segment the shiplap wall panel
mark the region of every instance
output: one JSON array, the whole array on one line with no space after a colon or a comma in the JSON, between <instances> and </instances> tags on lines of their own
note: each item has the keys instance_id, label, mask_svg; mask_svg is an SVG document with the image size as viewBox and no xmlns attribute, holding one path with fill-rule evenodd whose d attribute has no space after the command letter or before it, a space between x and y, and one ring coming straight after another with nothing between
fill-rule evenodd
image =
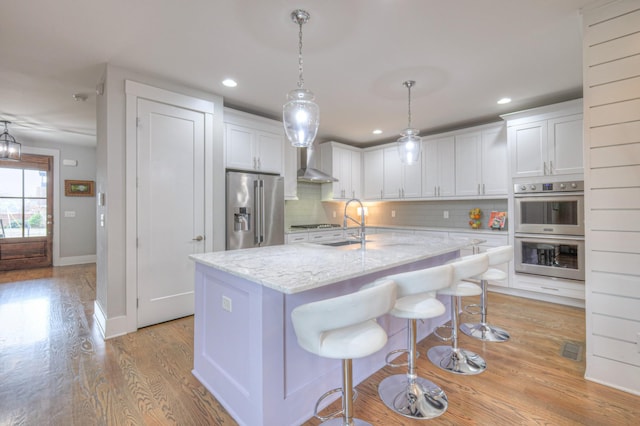
<instances>
[{"instance_id":1,"label":"shiplap wall panel","mask_svg":"<svg viewBox=\"0 0 640 426\"><path fill-rule=\"evenodd\" d=\"M593 148L591 151L591 168L614 167L634 165L639 163L640 157L640 143L633 144Z\"/></svg>"},{"instance_id":2,"label":"shiplap wall panel","mask_svg":"<svg viewBox=\"0 0 640 426\"><path fill-rule=\"evenodd\" d=\"M640 276L640 254L616 252L611 252L599 251L595 250L591 254L591 261L590 268L594 271ZM640 313L638 301L636 301L636 311ZM638 331L640 332L640 324L637 326L639 327Z\"/></svg>"},{"instance_id":3,"label":"shiplap wall panel","mask_svg":"<svg viewBox=\"0 0 640 426\"><path fill-rule=\"evenodd\" d=\"M592 188L608 188L617 187L621 188L630 187L635 187L640 186L640 165L631 165L633 166L611 167L591 170Z\"/></svg>"},{"instance_id":4,"label":"shiplap wall panel","mask_svg":"<svg viewBox=\"0 0 640 426\"><path fill-rule=\"evenodd\" d=\"M640 188L619 188L593 189L590 193L592 209L640 209Z\"/></svg>"},{"instance_id":5,"label":"shiplap wall panel","mask_svg":"<svg viewBox=\"0 0 640 426\"><path fill-rule=\"evenodd\" d=\"M637 325L640 320L640 312L637 308L637 299L626 297L621 297L616 295L602 294L597 294L594 299L593 308L593 313L615 317L631 321Z\"/></svg>"},{"instance_id":6,"label":"shiplap wall panel","mask_svg":"<svg viewBox=\"0 0 640 426\"><path fill-rule=\"evenodd\" d=\"M640 254L640 233L634 233L619 231L600 231L591 233L591 244L599 250L612 252L619 251L630 253Z\"/></svg>"},{"instance_id":7,"label":"shiplap wall panel","mask_svg":"<svg viewBox=\"0 0 640 426\"><path fill-rule=\"evenodd\" d=\"M589 369L590 376L588 378L595 382L609 386L615 385L616 388L629 392L637 393L638 383L640 383L640 368L620 368L621 362L595 356L591 358L591 365Z\"/></svg>"},{"instance_id":8,"label":"shiplap wall panel","mask_svg":"<svg viewBox=\"0 0 640 426\"><path fill-rule=\"evenodd\" d=\"M595 87L615 81L631 78L638 76L638 69L640 69L640 56L637 55L610 62L591 67L586 70L586 80L590 87Z\"/></svg>"},{"instance_id":9,"label":"shiplap wall panel","mask_svg":"<svg viewBox=\"0 0 640 426\"><path fill-rule=\"evenodd\" d=\"M603 105L591 106L591 126L598 126L609 125L615 123L621 123L640 120L640 99L634 99L632 100L623 100L619 102L611 103Z\"/></svg>"},{"instance_id":10,"label":"shiplap wall panel","mask_svg":"<svg viewBox=\"0 0 640 426\"><path fill-rule=\"evenodd\" d=\"M632 78L616 81L609 84L592 87L591 92L592 105L601 105L620 101L621 100L631 100L640 97L640 75Z\"/></svg>"},{"instance_id":11,"label":"shiplap wall panel","mask_svg":"<svg viewBox=\"0 0 640 426\"><path fill-rule=\"evenodd\" d=\"M637 146L630 149L634 149L637 151L629 153L637 156L634 158L640 158L640 122L639 120L634 122L630 122L593 128L591 130L591 148L596 148L600 147L635 143L639 143ZM640 71L640 61L638 64L638 68Z\"/></svg>"},{"instance_id":12,"label":"shiplap wall panel","mask_svg":"<svg viewBox=\"0 0 640 426\"><path fill-rule=\"evenodd\" d=\"M640 287L638 284L638 277L626 275L606 273L593 272L592 276L593 280L593 284L590 289L595 293L615 294L621 297L626 297L640 299Z\"/></svg>"},{"instance_id":13,"label":"shiplap wall panel","mask_svg":"<svg viewBox=\"0 0 640 426\"><path fill-rule=\"evenodd\" d=\"M635 342L636 336L633 330L634 330L635 322L631 320L621 319L602 315L594 314L593 321L593 332L597 335L606 336L631 343Z\"/></svg>"},{"instance_id":14,"label":"shiplap wall panel","mask_svg":"<svg viewBox=\"0 0 640 426\"><path fill-rule=\"evenodd\" d=\"M622 36L618 38L599 43L594 45L590 48L590 52L588 65L593 66L637 54L636 48L640 43L640 33L630 33L632 34Z\"/></svg>"},{"instance_id":15,"label":"shiplap wall panel","mask_svg":"<svg viewBox=\"0 0 640 426\"><path fill-rule=\"evenodd\" d=\"M594 231L631 231L640 232L640 222L639 218L640 214L637 210L620 210L616 211L606 210L593 210L588 212L590 229Z\"/></svg>"},{"instance_id":16,"label":"shiplap wall panel","mask_svg":"<svg viewBox=\"0 0 640 426\"><path fill-rule=\"evenodd\" d=\"M594 355L618 361L625 364L628 370L630 364L631 366L640 367L640 354L635 350L636 344L611 338L600 336L594 336Z\"/></svg>"},{"instance_id":17,"label":"shiplap wall panel","mask_svg":"<svg viewBox=\"0 0 640 426\"><path fill-rule=\"evenodd\" d=\"M637 32L637 30L640 26L640 4L638 9L623 12L614 20L605 19L597 25L594 25L585 35L584 40L587 45L591 46L615 39Z\"/></svg>"}]
</instances>

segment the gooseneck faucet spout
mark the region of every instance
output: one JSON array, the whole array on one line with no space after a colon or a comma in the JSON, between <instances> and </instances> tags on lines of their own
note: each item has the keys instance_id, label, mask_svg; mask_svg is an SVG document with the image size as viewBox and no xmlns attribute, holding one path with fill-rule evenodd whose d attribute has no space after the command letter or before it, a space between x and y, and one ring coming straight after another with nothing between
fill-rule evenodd
<instances>
[{"instance_id":1,"label":"gooseneck faucet spout","mask_svg":"<svg viewBox=\"0 0 640 426\"><path fill-rule=\"evenodd\" d=\"M359 199L355 198L348 200L345 204L343 216L344 216L343 223L343 227L346 231L347 227L347 221L348 219L360 226L360 241L362 246L364 247L366 240L365 215L365 211L364 207L362 203ZM347 214L348 205L353 202L357 202L360 206L360 222Z\"/></svg>"}]
</instances>

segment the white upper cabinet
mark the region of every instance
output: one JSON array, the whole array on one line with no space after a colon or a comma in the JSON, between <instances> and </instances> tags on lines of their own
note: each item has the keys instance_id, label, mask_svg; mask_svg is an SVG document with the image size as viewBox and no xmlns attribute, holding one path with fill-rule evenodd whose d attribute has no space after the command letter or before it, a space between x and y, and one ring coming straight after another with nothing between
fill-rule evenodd
<instances>
[{"instance_id":1,"label":"white upper cabinet","mask_svg":"<svg viewBox=\"0 0 640 426\"><path fill-rule=\"evenodd\" d=\"M299 154L298 149L285 141L284 146L284 194L285 200L297 200L297 180L298 160Z\"/></svg>"},{"instance_id":2,"label":"white upper cabinet","mask_svg":"<svg viewBox=\"0 0 640 426\"><path fill-rule=\"evenodd\" d=\"M498 125L455 136L455 196L506 196L508 192L508 165L507 142L504 125Z\"/></svg>"},{"instance_id":3,"label":"white upper cabinet","mask_svg":"<svg viewBox=\"0 0 640 426\"><path fill-rule=\"evenodd\" d=\"M455 196L455 145L453 136L448 136L423 140L422 151L422 162L423 166L422 175L422 196L426 198L445 197Z\"/></svg>"},{"instance_id":4,"label":"white upper cabinet","mask_svg":"<svg viewBox=\"0 0 640 426\"><path fill-rule=\"evenodd\" d=\"M374 148L376 149L365 150L363 153L363 197L367 200L378 200L383 198L383 178L384 156L384 148Z\"/></svg>"},{"instance_id":5,"label":"white upper cabinet","mask_svg":"<svg viewBox=\"0 0 640 426\"><path fill-rule=\"evenodd\" d=\"M579 174L583 173L583 129L582 100L576 100L511 114L503 115L508 124L508 140L511 157L512 177L551 176L556 175Z\"/></svg>"},{"instance_id":6,"label":"white upper cabinet","mask_svg":"<svg viewBox=\"0 0 640 426\"><path fill-rule=\"evenodd\" d=\"M224 116L225 128L225 156L227 168L265 173L284 174L284 145L285 139L283 126L279 122L225 108Z\"/></svg>"},{"instance_id":7,"label":"white upper cabinet","mask_svg":"<svg viewBox=\"0 0 640 426\"><path fill-rule=\"evenodd\" d=\"M321 151L321 166L323 171L338 179L338 181L330 184L323 184L323 199L336 199L345 200L362 197L362 154L360 149L341 144L334 142L328 142L320 145Z\"/></svg>"},{"instance_id":8,"label":"white upper cabinet","mask_svg":"<svg viewBox=\"0 0 640 426\"><path fill-rule=\"evenodd\" d=\"M422 172L421 161L411 165L404 164L401 162L396 143L386 146L383 150L383 198L388 199L394 199L417 198L421 197L422 180L421 175Z\"/></svg>"}]
</instances>

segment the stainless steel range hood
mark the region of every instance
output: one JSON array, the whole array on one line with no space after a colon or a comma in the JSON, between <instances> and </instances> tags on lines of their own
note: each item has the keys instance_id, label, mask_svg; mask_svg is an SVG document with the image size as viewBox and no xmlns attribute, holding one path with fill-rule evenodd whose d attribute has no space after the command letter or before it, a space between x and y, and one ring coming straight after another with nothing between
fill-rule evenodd
<instances>
[{"instance_id":1,"label":"stainless steel range hood","mask_svg":"<svg viewBox=\"0 0 640 426\"><path fill-rule=\"evenodd\" d=\"M301 168L297 171L298 181L314 183L329 183L338 181L339 180L313 167L314 164L313 159L313 146L308 148L300 148L300 162Z\"/></svg>"}]
</instances>

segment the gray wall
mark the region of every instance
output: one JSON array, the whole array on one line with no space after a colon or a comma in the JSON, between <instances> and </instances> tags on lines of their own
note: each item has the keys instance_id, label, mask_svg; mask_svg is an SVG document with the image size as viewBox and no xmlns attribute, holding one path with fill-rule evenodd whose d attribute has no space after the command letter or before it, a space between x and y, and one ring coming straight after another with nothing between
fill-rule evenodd
<instances>
[{"instance_id":1,"label":"gray wall","mask_svg":"<svg viewBox=\"0 0 640 426\"><path fill-rule=\"evenodd\" d=\"M39 148L54 149L59 151L59 164L54 164L54 173L59 175L59 187L55 189L59 193L60 206L59 211L54 212L54 220L58 221L60 228L58 237L60 264L82 263L88 259L92 259L96 254L96 197L65 197L64 192L64 180L96 180L96 147L55 143L39 140L21 140L22 146ZM77 160L77 167L62 166L63 159ZM64 211L75 212L75 217L64 217Z\"/></svg>"},{"instance_id":2,"label":"gray wall","mask_svg":"<svg viewBox=\"0 0 640 426\"><path fill-rule=\"evenodd\" d=\"M482 225L481 229L486 229L490 211L507 211L507 199L502 200L468 200L432 201L364 202L368 209L368 215L365 220L368 225L414 226L470 229L468 213L472 208L480 208L483 214L481 218ZM285 201L285 226L318 223L327 223L342 224L344 206L345 202L321 201L321 185L302 182L298 182L298 201ZM450 219L444 219L444 211L448 211ZM351 212L352 203L349 214L354 215L355 211ZM392 211L395 211L395 217L392 217Z\"/></svg>"}]
</instances>

